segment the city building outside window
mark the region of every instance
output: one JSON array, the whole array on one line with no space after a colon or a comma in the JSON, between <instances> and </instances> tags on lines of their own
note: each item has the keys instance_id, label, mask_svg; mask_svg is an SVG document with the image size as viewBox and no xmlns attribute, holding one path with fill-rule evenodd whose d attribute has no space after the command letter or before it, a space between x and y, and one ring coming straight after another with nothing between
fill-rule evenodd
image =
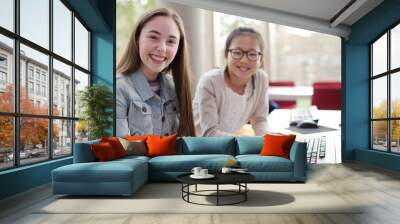
<instances>
[{"instance_id":1,"label":"city building outside window","mask_svg":"<svg viewBox=\"0 0 400 224\"><path fill-rule=\"evenodd\" d=\"M61 79L70 86L82 82L73 75L79 72L79 79L90 80L90 32L86 25L81 21L66 1L58 0L36 0L34 1L17 1L20 3L15 5L13 1L5 1L2 5L3 9L8 9L14 17L10 21L19 21L17 29L7 23L0 22L0 26L8 30L7 32L0 30L0 84L5 82L5 87L0 90L0 122L2 126L0 130L0 170L8 169L61 157L72 155L74 141L87 139L85 134L86 127L81 125L77 132L76 126L79 116L74 115L71 107L64 109L56 104L61 90L65 97L63 104L70 105L79 101L78 90L61 88L57 79ZM14 80L14 66L19 66L17 70L18 89ZM53 77L53 89L50 89L50 77ZM16 62L13 60L15 52L20 60ZM90 84L89 80L82 85L82 89ZM18 98L14 98L15 90L19 91ZM14 111L14 105L18 105L19 111ZM18 129L18 136L13 130ZM15 51L17 43L19 51ZM54 105L50 105L52 98ZM37 14L38 10L43 13ZM71 59L74 54L75 60ZM53 63L49 63L52 59Z\"/></svg>"}]
</instances>

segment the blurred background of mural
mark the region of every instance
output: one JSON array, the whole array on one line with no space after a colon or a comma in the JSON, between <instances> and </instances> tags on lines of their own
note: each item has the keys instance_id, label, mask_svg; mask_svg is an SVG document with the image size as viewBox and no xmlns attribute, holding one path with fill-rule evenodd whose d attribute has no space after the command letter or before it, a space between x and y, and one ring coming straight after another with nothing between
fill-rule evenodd
<instances>
[{"instance_id":1,"label":"blurred background of mural","mask_svg":"<svg viewBox=\"0 0 400 224\"><path fill-rule=\"evenodd\" d=\"M130 34L137 19L144 12L155 7L155 0L117 0L116 11L117 20L116 35L117 40L116 43L117 62L119 61L124 49L127 44Z\"/></svg>"}]
</instances>

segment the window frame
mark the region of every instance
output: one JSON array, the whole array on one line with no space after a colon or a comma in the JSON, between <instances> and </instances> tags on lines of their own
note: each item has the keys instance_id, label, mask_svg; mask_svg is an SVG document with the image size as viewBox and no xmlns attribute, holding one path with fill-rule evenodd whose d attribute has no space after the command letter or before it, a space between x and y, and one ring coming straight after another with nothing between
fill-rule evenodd
<instances>
[{"instance_id":1,"label":"window frame","mask_svg":"<svg viewBox=\"0 0 400 224\"><path fill-rule=\"evenodd\" d=\"M14 108L13 112L4 112L0 111L0 116L9 117L13 118L13 165L9 167L0 168L0 172L25 166L27 166L52 160L73 156L75 139L75 130L76 122L80 118L75 116L75 108L71 107L71 115L59 116L53 115L53 69L53 59L54 59L71 67L71 104L74 105L75 101L75 89L73 84L75 81L75 69L76 69L87 75L89 80L88 86L92 86L91 52L92 44L91 42L92 32L84 21L72 8L65 0L59 0L71 13L70 24L71 22L71 59L68 59L54 52L53 45L53 25L54 21L53 12L53 0L47 0L49 5L49 45L48 49L27 39L20 35L20 0L14 0L13 3L14 16L13 21L14 30L12 31L0 26L0 35L9 38L13 41L12 64L11 74L14 80ZM21 78L20 73L21 67L20 45L22 44L48 56L48 68L45 87L45 94L48 98L48 111L46 115L21 113L20 108L20 96ZM48 154L42 160L35 162L21 163L20 152L20 118L43 118L47 119L48 126L47 145ZM71 150L70 154L59 156L53 155L55 147L53 145L53 124L58 121L71 121L71 137L70 146ZM75 63L75 27L74 22L76 18L88 32L88 70ZM26 82L33 81L34 91L36 93L35 85L40 83L40 89L44 83L41 76L45 71L27 63L26 66ZM30 72L31 66L33 69L33 79L31 79ZM43 97L41 89L39 94L33 94L39 97ZM39 71L39 78L37 81L36 72ZM28 83L26 83L27 91L29 91Z\"/></svg>"},{"instance_id":2,"label":"window frame","mask_svg":"<svg viewBox=\"0 0 400 224\"><path fill-rule=\"evenodd\" d=\"M392 125L391 125L393 121L400 121L400 117L392 117L392 104L391 93L392 89L391 82L392 76L399 72L400 72L400 67L391 69L391 30L396 27L400 25L400 21L398 21L392 25L368 44L369 50L369 105L369 149L375 151L384 152L398 155L400 152L393 152L392 149ZM374 91L373 81L377 79L382 77L386 77L387 96L387 103L386 108L387 112L385 118L373 118L373 89ZM387 60L386 71L375 75L373 73L373 44L377 42L382 36L387 35L387 50L386 54L387 56ZM386 121L387 130L386 133L387 136L386 141L386 151L374 148L373 123L373 122L377 121Z\"/></svg>"}]
</instances>

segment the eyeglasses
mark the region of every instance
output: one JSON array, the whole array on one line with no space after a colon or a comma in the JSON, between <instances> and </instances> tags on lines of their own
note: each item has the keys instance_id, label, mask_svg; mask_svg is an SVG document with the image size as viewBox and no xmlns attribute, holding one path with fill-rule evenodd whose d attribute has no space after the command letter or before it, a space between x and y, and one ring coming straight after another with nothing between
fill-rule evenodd
<instances>
[{"instance_id":1,"label":"eyeglasses","mask_svg":"<svg viewBox=\"0 0 400 224\"><path fill-rule=\"evenodd\" d=\"M262 54L263 53L254 50L246 51L245 51L238 49L230 49L227 51L229 51L232 58L238 60L242 59L242 58L246 53L247 59L251 61L257 61L260 57Z\"/></svg>"}]
</instances>

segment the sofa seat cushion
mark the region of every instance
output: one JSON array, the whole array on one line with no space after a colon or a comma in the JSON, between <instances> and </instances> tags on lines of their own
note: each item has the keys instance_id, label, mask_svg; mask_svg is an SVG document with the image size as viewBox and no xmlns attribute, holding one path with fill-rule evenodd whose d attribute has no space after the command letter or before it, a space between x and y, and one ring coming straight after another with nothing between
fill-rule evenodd
<instances>
[{"instance_id":1,"label":"sofa seat cushion","mask_svg":"<svg viewBox=\"0 0 400 224\"><path fill-rule=\"evenodd\" d=\"M218 154L235 155L235 137L181 137L177 143L177 154L184 155L199 155Z\"/></svg>"},{"instance_id":2,"label":"sofa seat cushion","mask_svg":"<svg viewBox=\"0 0 400 224\"><path fill-rule=\"evenodd\" d=\"M249 172L293 172L293 163L289 160L282 157L274 156L270 156L250 155L239 155L235 157L238 161L241 168L247 168Z\"/></svg>"},{"instance_id":3,"label":"sofa seat cushion","mask_svg":"<svg viewBox=\"0 0 400 224\"><path fill-rule=\"evenodd\" d=\"M53 176L53 181L62 182L131 182L135 172L142 172L148 169L145 167L147 166L146 162L138 159L123 160L118 160L106 162L102 162L80 163L72 164L57 168L52 172ZM147 172L142 174L147 176Z\"/></svg>"},{"instance_id":4,"label":"sofa seat cushion","mask_svg":"<svg viewBox=\"0 0 400 224\"><path fill-rule=\"evenodd\" d=\"M235 159L232 155L214 154L205 154L203 155L183 155L165 156L161 156L155 157L149 160L149 170L152 172L162 171L163 172L191 172L192 167L200 167L205 168L210 170L208 171L214 172L218 171L226 164L229 159Z\"/></svg>"},{"instance_id":5,"label":"sofa seat cushion","mask_svg":"<svg viewBox=\"0 0 400 224\"><path fill-rule=\"evenodd\" d=\"M130 155L128 156L126 156L126 157L115 160L112 162L121 161L128 162L128 163L132 161L139 160L137 161L149 162L147 161L151 158L147 156L146 156Z\"/></svg>"}]
</instances>

